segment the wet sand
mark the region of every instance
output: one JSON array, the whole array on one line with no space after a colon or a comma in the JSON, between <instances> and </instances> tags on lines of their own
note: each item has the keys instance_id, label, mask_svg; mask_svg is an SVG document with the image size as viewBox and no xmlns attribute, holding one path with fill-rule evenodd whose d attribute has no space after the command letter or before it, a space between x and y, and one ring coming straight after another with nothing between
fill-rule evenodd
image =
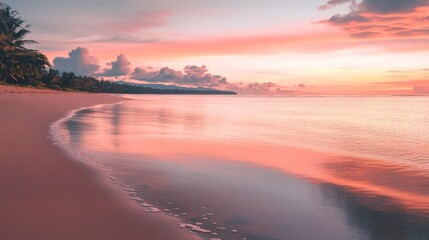
<instances>
[{"instance_id":1,"label":"wet sand","mask_svg":"<svg viewBox=\"0 0 429 240\"><path fill-rule=\"evenodd\" d=\"M17 240L22 239L104 239L193 239L198 238L181 230L177 225L177 220L161 214L153 214L144 212L113 187L105 183L96 170L70 158L59 148L53 145L48 137L48 130L51 123L56 120L65 116L68 111L97 104L118 102L124 99L108 95L76 93L69 93L5 86L0 86L0 124L1 128L0 141L0 211L2 215L0 219L0 239L4 240L11 239Z\"/></svg>"},{"instance_id":2,"label":"wet sand","mask_svg":"<svg viewBox=\"0 0 429 240\"><path fill-rule=\"evenodd\" d=\"M293 175L315 183L326 183L344 187L353 191L378 193L395 200L395 205L399 205L413 211L429 214L429 188L428 184L429 178L425 171L413 167L390 163L386 161L339 155L300 148L271 144L259 144L251 141L238 143L202 140L197 141L185 140L152 138L145 142L144 154L148 156L179 161L184 156L198 156L202 159L227 159L269 168L280 170L289 175ZM134 152L141 146L132 141L121 140L121 150L127 152ZM296 161L285 161L285 159L296 159ZM113 145L107 149L115 149Z\"/></svg>"}]
</instances>

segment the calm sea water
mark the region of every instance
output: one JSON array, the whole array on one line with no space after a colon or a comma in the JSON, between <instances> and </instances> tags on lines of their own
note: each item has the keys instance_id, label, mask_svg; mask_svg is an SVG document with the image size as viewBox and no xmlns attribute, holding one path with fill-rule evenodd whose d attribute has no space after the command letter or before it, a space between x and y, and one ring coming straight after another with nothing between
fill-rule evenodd
<instances>
[{"instance_id":1,"label":"calm sea water","mask_svg":"<svg viewBox=\"0 0 429 240\"><path fill-rule=\"evenodd\" d=\"M302 98L222 96L172 96L130 95L135 100L80 110L55 126L55 139L82 160L99 164L108 171L109 178L128 192L134 201L138 201L145 211L160 212L181 218L186 225L181 226L205 238L240 239L429 239L429 98L421 97L324 97Z\"/></svg>"}]
</instances>

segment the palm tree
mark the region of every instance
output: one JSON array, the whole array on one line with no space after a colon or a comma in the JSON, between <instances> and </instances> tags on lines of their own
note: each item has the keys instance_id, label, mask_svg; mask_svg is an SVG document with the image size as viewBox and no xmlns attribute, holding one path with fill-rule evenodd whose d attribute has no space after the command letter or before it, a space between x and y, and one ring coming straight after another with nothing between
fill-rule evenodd
<instances>
[{"instance_id":1,"label":"palm tree","mask_svg":"<svg viewBox=\"0 0 429 240\"><path fill-rule=\"evenodd\" d=\"M34 44L38 41L30 40L25 40L24 37L31 32L29 29L30 25L26 24L24 20L19 17L19 11L13 10L10 6L3 2L0 2L0 39L2 43L2 47L7 48L11 50L20 49L25 49L23 45Z\"/></svg>"},{"instance_id":2,"label":"palm tree","mask_svg":"<svg viewBox=\"0 0 429 240\"><path fill-rule=\"evenodd\" d=\"M19 12L13 9L4 2L0 2L0 77L0 81L6 82L4 81L20 82L24 81L26 77L34 77L45 70L45 66L49 66L49 62L46 56L35 50L27 49L24 45L34 44L38 42L25 39L25 36L30 33L29 26L19 16Z\"/></svg>"}]
</instances>

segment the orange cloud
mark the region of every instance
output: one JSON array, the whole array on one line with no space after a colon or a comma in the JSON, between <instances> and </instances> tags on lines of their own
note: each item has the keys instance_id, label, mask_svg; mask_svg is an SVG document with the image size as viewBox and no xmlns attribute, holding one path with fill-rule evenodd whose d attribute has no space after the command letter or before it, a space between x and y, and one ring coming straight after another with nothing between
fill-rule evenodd
<instances>
[{"instance_id":1,"label":"orange cloud","mask_svg":"<svg viewBox=\"0 0 429 240\"><path fill-rule=\"evenodd\" d=\"M166 59L186 57L205 56L234 55L243 55L276 54L289 52L300 53L321 53L361 46L359 42L336 30L328 32L297 35L270 35L248 36L222 37L206 39L200 39L169 41L165 41L161 40L157 41L106 41L102 42L69 40L65 41L45 41L42 45L50 46L54 45L61 46L66 49L73 48L80 45L90 49L95 52L100 59L108 59L117 54L119 50L132 59ZM46 52L49 57L53 57L64 54L64 51L57 49L53 49Z\"/></svg>"},{"instance_id":2,"label":"orange cloud","mask_svg":"<svg viewBox=\"0 0 429 240\"><path fill-rule=\"evenodd\" d=\"M405 81L398 81L382 82L378 82L373 84L380 84L394 86L408 87L412 87L418 85L425 85L429 86L429 80L409 80Z\"/></svg>"},{"instance_id":3,"label":"orange cloud","mask_svg":"<svg viewBox=\"0 0 429 240\"><path fill-rule=\"evenodd\" d=\"M421 94L425 94L423 95L429 94L429 80L410 80L406 81L399 81L383 82L375 83L375 84L388 86L393 87L408 89L410 89L411 93L412 94L416 94L420 95Z\"/></svg>"},{"instance_id":4,"label":"orange cloud","mask_svg":"<svg viewBox=\"0 0 429 240\"><path fill-rule=\"evenodd\" d=\"M353 37L358 38L374 38L378 37L391 38L391 37L404 38L429 37L429 1L425 0L396 0L395 3L387 1L375 0L365 0L358 4L353 1L351 5L352 10L348 13L344 15L337 14L328 19L320 22L333 26L340 27ZM350 2L352 1L330 1L320 8L324 9L335 6L342 3Z\"/></svg>"},{"instance_id":5,"label":"orange cloud","mask_svg":"<svg viewBox=\"0 0 429 240\"><path fill-rule=\"evenodd\" d=\"M312 35L292 36L286 36L282 35L276 36L253 36L207 39L190 40L169 42L163 41L140 44L129 44L122 46L128 49L127 54L131 57L161 57L165 58L176 57L210 56L219 55L230 55L263 54L276 54L288 52L313 53L317 53L333 51L340 49L344 49L355 46L358 46L358 42L348 38L347 36L339 32L322 33Z\"/></svg>"}]
</instances>

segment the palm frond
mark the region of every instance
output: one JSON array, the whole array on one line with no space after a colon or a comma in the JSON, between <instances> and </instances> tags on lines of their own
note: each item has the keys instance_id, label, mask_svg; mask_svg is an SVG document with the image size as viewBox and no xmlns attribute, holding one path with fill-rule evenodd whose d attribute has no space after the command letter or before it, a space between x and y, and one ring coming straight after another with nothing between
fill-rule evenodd
<instances>
[{"instance_id":1,"label":"palm frond","mask_svg":"<svg viewBox=\"0 0 429 240\"><path fill-rule=\"evenodd\" d=\"M30 30L29 30L25 28L22 28L20 29L16 32L13 33L13 39L18 40L19 40L23 39L26 35L30 33Z\"/></svg>"},{"instance_id":2,"label":"palm frond","mask_svg":"<svg viewBox=\"0 0 429 240\"><path fill-rule=\"evenodd\" d=\"M19 40L15 41L15 44L21 46L34 44L38 44L38 42L34 40Z\"/></svg>"}]
</instances>

